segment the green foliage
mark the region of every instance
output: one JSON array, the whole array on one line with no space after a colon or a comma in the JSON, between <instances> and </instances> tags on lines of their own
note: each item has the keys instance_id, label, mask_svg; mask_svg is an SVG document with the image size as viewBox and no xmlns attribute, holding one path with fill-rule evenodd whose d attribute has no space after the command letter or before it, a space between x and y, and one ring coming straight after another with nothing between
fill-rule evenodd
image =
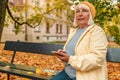
<instances>
[{"instance_id":1,"label":"green foliage","mask_svg":"<svg viewBox=\"0 0 120 80\"><path fill-rule=\"evenodd\" d=\"M47 3L45 5L39 6L31 5L27 3L25 3L22 7L18 8L20 7L17 5L16 5L12 7L11 6L11 11L14 15L15 14L17 13L17 17L21 18L19 20L20 23L28 21L26 22L33 27L34 27L39 24L40 25L42 26L42 23L46 22L47 24L47 22L52 25L55 21L58 21L66 23L70 26L72 25L74 10L73 12L70 8L71 4L69 4L67 0L47 0ZM63 19L62 15L63 13L65 17L66 16L67 19ZM8 20L10 20L9 23L10 21L11 23L11 19L9 19L9 15L7 15ZM16 15L13 16L16 17ZM27 17L25 16L26 14L27 16ZM7 22L8 24L8 21L6 21ZM20 25L19 27L21 27ZM56 17L58 18L55 18Z\"/></svg>"},{"instance_id":2,"label":"green foliage","mask_svg":"<svg viewBox=\"0 0 120 80\"><path fill-rule=\"evenodd\" d=\"M17 33L21 32L20 25L16 25L15 28L15 34L19 34Z\"/></svg>"},{"instance_id":3,"label":"green foliage","mask_svg":"<svg viewBox=\"0 0 120 80\"><path fill-rule=\"evenodd\" d=\"M120 8L118 6L114 5L109 5L112 3L107 0L106 1L104 0L104 1L100 3L102 4L98 4L98 2L93 4L95 5L97 12L97 14L95 18L95 22L98 24L105 30L106 27L108 31L105 31L107 35L112 36L114 36L115 40L116 43L120 44L120 15L119 17L120 13ZM108 24L110 23L113 25Z\"/></svg>"},{"instance_id":4,"label":"green foliage","mask_svg":"<svg viewBox=\"0 0 120 80\"><path fill-rule=\"evenodd\" d=\"M116 41L119 45L120 43L120 31L118 27L119 26L114 25L112 26L106 26L108 27L107 30L109 33L108 32L109 35L107 36L114 36L115 40L115 43Z\"/></svg>"}]
</instances>

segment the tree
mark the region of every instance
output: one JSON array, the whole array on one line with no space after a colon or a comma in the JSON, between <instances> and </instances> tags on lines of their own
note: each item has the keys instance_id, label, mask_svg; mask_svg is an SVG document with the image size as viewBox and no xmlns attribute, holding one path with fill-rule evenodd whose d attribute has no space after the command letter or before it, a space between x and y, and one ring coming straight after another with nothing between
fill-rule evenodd
<instances>
[{"instance_id":1,"label":"tree","mask_svg":"<svg viewBox=\"0 0 120 80\"><path fill-rule=\"evenodd\" d=\"M0 39L1 41L1 37L3 29L3 28L5 17L6 11L6 7L8 0L0 0Z\"/></svg>"}]
</instances>

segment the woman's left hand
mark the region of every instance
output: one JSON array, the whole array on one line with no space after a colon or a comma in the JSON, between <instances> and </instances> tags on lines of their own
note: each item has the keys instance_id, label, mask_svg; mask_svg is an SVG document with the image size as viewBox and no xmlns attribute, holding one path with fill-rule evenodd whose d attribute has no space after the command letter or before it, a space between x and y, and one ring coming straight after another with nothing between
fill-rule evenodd
<instances>
[{"instance_id":1,"label":"woman's left hand","mask_svg":"<svg viewBox=\"0 0 120 80\"><path fill-rule=\"evenodd\" d=\"M65 62L68 62L70 55L69 55L63 50L59 49L56 54L57 57L61 60Z\"/></svg>"}]
</instances>

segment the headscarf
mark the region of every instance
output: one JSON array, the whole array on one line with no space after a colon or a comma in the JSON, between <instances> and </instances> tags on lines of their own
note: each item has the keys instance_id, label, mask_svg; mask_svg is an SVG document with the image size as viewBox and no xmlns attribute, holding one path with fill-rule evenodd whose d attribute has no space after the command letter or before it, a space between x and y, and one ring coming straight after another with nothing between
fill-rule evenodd
<instances>
[{"instance_id":1,"label":"headscarf","mask_svg":"<svg viewBox=\"0 0 120 80\"><path fill-rule=\"evenodd\" d=\"M83 8L89 10L90 13L89 18L88 25L94 24L94 21L93 20L95 16L96 12L95 7L93 6L94 5L86 1L82 1L84 2L80 2L75 8L75 12L77 7L78 8L79 6L79 8ZM76 13L75 13L73 26L75 27L78 26L76 22Z\"/></svg>"}]
</instances>

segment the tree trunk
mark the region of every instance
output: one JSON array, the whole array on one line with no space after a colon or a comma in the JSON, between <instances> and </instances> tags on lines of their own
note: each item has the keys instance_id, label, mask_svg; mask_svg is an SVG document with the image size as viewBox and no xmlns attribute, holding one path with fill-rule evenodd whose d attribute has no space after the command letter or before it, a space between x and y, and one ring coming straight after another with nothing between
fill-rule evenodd
<instances>
[{"instance_id":1,"label":"tree trunk","mask_svg":"<svg viewBox=\"0 0 120 80\"><path fill-rule=\"evenodd\" d=\"M8 0L0 0L0 42L1 40L2 34L4 23L6 11L6 7Z\"/></svg>"}]
</instances>

